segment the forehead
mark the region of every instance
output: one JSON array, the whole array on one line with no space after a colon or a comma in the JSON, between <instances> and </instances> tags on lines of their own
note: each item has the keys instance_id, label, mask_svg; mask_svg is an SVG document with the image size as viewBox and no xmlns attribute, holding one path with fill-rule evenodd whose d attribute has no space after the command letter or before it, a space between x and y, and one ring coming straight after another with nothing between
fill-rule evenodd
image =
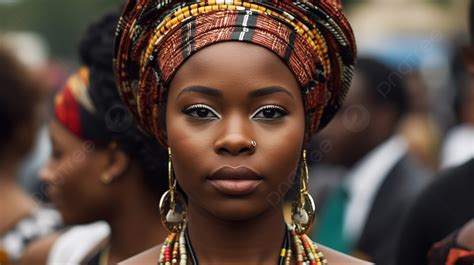
<instances>
[{"instance_id":1,"label":"forehead","mask_svg":"<svg viewBox=\"0 0 474 265\"><path fill-rule=\"evenodd\" d=\"M48 126L50 138L54 146L69 148L73 149L82 144L82 140L72 133L56 120L52 119L49 123Z\"/></svg>"},{"instance_id":2,"label":"forehead","mask_svg":"<svg viewBox=\"0 0 474 265\"><path fill-rule=\"evenodd\" d=\"M234 92L270 86L280 86L288 90L293 94L300 96L299 86L294 76L289 68L281 61L279 57L272 52L260 46L252 44L239 42L225 42L212 45L201 50L189 58L177 71L170 84L171 90L183 88L189 86L198 85L209 86L214 88L223 89L231 88Z\"/></svg>"}]
</instances>

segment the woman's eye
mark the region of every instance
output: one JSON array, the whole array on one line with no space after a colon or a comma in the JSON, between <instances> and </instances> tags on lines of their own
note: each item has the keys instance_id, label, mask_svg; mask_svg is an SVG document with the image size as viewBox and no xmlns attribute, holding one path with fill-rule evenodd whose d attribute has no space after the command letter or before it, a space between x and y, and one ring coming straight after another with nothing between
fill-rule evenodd
<instances>
[{"instance_id":1,"label":"woman's eye","mask_svg":"<svg viewBox=\"0 0 474 265\"><path fill-rule=\"evenodd\" d=\"M193 118L200 119L220 119L220 115L211 107L207 105L201 104L195 104L197 105L192 105L188 107L186 107L183 111L185 114Z\"/></svg>"},{"instance_id":2,"label":"woman's eye","mask_svg":"<svg viewBox=\"0 0 474 265\"><path fill-rule=\"evenodd\" d=\"M260 108L252 114L251 118L253 119L264 120L275 120L280 119L287 115L288 111L285 109L281 107L274 105L267 105L269 106L264 106Z\"/></svg>"}]
</instances>

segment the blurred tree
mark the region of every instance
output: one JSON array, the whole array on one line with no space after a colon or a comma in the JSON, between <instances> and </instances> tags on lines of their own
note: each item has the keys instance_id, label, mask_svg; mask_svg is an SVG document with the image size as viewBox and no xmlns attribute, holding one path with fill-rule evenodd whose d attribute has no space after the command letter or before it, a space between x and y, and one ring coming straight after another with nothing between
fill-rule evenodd
<instances>
[{"instance_id":1,"label":"blurred tree","mask_svg":"<svg viewBox=\"0 0 474 265\"><path fill-rule=\"evenodd\" d=\"M126 0L0 0L0 31L33 31L38 33L43 36L50 45L52 56L64 57L70 59L75 59L75 54L78 40L86 25L106 11L115 8L126 2ZM356 6L373 3L380 0L342 0L347 12ZM458 0L415 0L420 2L426 1L435 4L439 4L446 5ZM395 2L401 0L390 0Z\"/></svg>"},{"instance_id":2,"label":"blurred tree","mask_svg":"<svg viewBox=\"0 0 474 265\"><path fill-rule=\"evenodd\" d=\"M50 45L52 56L57 56L71 59L75 59L78 41L82 32L91 21L97 18L106 11L115 8L119 8L121 4L125 0L41 0L0 0L0 31L31 31L36 32L43 36Z\"/></svg>"}]
</instances>

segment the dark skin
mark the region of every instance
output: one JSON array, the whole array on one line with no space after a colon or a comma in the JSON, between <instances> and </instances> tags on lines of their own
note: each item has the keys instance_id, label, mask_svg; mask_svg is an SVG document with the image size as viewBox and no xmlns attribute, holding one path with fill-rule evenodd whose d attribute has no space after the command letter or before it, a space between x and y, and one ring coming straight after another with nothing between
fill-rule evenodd
<instances>
[{"instance_id":1,"label":"dark skin","mask_svg":"<svg viewBox=\"0 0 474 265\"><path fill-rule=\"evenodd\" d=\"M18 221L27 216L38 206L34 199L19 186L17 180L17 170L20 163L33 143L34 137L34 132L36 129L36 125L32 126L35 122L32 121L27 124L19 124L10 138L3 147L0 153L0 195L0 217L0 235L4 234L14 227Z\"/></svg>"},{"instance_id":2,"label":"dark skin","mask_svg":"<svg viewBox=\"0 0 474 265\"><path fill-rule=\"evenodd\" d=\"M472 219L461 228L457 238L457 243L461 246L468 249L473 250L474 250L474 219Z\"/></svg>"},{"instance_id":3,"label":"dark skin","mask_svg":"<svg viewBox=\"0 0 474 265\"><path fill-rule=\"evenodd\" d=\"M0 76L2 87L2 91L0 96L2 104L10 102L3 106L1 115L2 125L0 156L0 236L2 236L16 226L19 221L32 213L38 206L35 200L32 196L22 189L18 182L18 171L20 164L28 154L35 142L36 135L44 114L43 104L43 96L41 91L44 87L43 81L30 74L23 65L18 62L13 53L7 48L0 44L0 63L2 66L2 71ZM15 105L11 102L21 97L21 105Z\"/></svg>"},{"instance_id":4,"label":"dark skin","mask_svg":"<svg viewBox=\"0 0 474 265\"><path fill-rule=\"evenodd\" d=\"M327 151L323 153L322 160L325 162L338 164L350 168L374 148L389 138L393 133L397 125L397 118L398 114L393 106L377 104L373 102L368 94L366 80L356 70L351 87L342 108L329 124L321 132L316 138L316 141L329 141L330 147ZM346 146L351 146L349 151Z\"/></svg>"},{"instance_id":5,"label":"dark skin","mask_svg":"<svg viewBox=\"0 0 474 265\"><path fill-rule=\"evenodd\" d=\"M170 85L166 111L166 134L168 143L173 154L172 162L177 180L188 197L187 211L190 240L201 264L276 264L284 235L284 224L282 199L295 175L304 143L305 120L301 93L297 81L289 69L276 55L262 47L246 43L226 42L210 46L200 51L187 60L176 73ZM251 189L240 192L237 181L223 184L224 188L212 178L213 174L223 167L251 169L258 177ZM143 254L129 260L123 264L157 264L160 250L158 246ZM334 256L329 250L330 262L347 261L347 256L338 254ZM254 151L251 145L252 139L258 143ZM282 197L270 196L278 191Z\"/></svg>"},{"instance_id":6,"label":"dark skin","mask_svg":"<svg viewBox=\"0 0 474 265\"><path fill-rule=\"evenodd\" d=\"M139 165L116 145L112 144L105 147L95 146L80 139L73 134L56 121L52 121L49 126L53 149L52 157L41 173L41 179L47 186L48 193L52 201L60 212L66 224L83 224L101 220L107 221L111 228L109 241L110 247L109 264L115 264L148 248L163 240L167 233L161 222L156 206L157 196L145 183L143 173ZM45 260L56 235L51 235L50 237L34 243L30 246L26 256L21 263L25 264L37 263L41 257ZM103 173L111 175L111 183L104 183L100 178Z\"/></svg>"},{"instance_id":7,"label":"dark skin","mask_svg":"<svg viewBox=\"0 0 474 265\"><path fill-rule=\"evenodd\" d=\"M31 149L34 144L35 137L44 113L42 102L36 102L37 105L31 107L31 116L21 122L18 122L9 139L4 139L4 143L0 151L0 195L0 217L0 235L2 235L14 227L18 221L32 213L38 206L37 202L25 191L20 186L17 179L17 171L22 161Z\"/></svg>"},{"instance_id":8,"label":"dark skin","mask_svg":"<svg viewBox=\"0 0 474 265\"><path fill-rule=\"evenodd\" d=\"M470 46L464 49L464 57L467 67L469 75L469 80L464 97L463 96L462 103L460 113L460 122L471 125L474 125L474 48Z\"/></svg>"}]
</instances>

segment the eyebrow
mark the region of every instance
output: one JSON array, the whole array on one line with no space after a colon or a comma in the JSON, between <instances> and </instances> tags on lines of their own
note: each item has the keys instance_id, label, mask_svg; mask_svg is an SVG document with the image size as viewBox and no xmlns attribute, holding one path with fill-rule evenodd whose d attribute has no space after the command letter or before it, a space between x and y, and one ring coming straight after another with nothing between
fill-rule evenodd
<instances>
[{"instance_id":1,"label":"eyebrow","mask_svg":"<svg viewBox=\"0 0 474 265\"><path fill-rule=\"evenodd\" d=\"M182 94L194 92L195 93L199 93L215 97L221 97L222 95L222 94L219 90L203 86L191 86L183 89L177 96L178 99Z\"/></svg>"},{"instance_id":2,"label":"eyebrow","mask_svg":"<svg viewBox=\"0 0 474 265\"><path fill-rule=\"evenodd\" d=\"M290 93L290 92L283 88L278 86L271 86L269 87L261 88L250 92L249 95L252 98L262 97L270 95L276 93L284 93L288 95L293 98L295 97Z\"/></svg>"},{"instance_id":3,"label":"eyebrow","mask_svg":"<svg viewBox=\"0 0 474 265\"><path fill-rule=\"evenodd\" d=\"M249 93L249 97L254 98L262 97L270 95L276 93L284 93L288 95L292 98L294 98L294 97L290 92L283 88L278 86L269 86L271 87L266 87L254 90L250 92ZM208 87L202 86L191 86L183 89L177 96L178 99L181 96L186 93L199 93L215 97L222 97L222 92L216 89Z\"/></svg>"}]
</instances>

